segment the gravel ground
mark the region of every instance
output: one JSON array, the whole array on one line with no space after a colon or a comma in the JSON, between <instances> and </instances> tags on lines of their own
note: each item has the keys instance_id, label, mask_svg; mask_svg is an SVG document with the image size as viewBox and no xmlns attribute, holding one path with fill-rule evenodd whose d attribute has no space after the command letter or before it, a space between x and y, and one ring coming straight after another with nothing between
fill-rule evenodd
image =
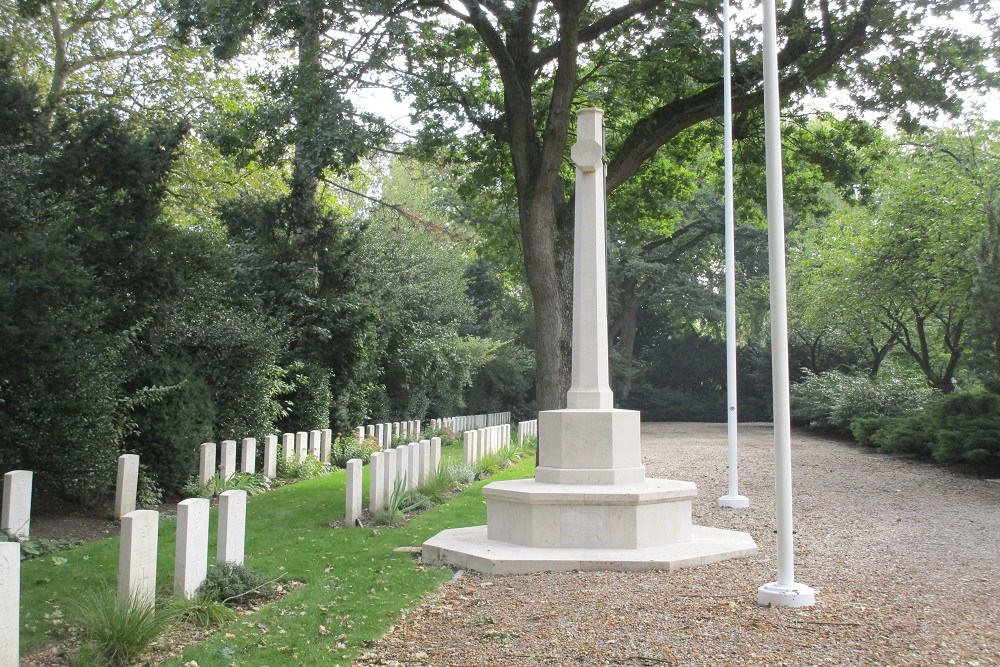
<instances>
[{"instance_id":1,"label":"gravel ground","mask_svg":"<svg viewBox=\"0 0 1000 667\"><path fill-rule=\"evenodd\" d=\"M766 423L740 426L741 493L750 497L749 510L718 509L715 499L726 492L726 430L724 424L643 424L643 449L647 475L695 481L700 489L693 510L695 523L748 531L758 543L758 556L666 573L578 573L496 576L461 573L408 614L355 664L364 665L574 665L777 666L834 665L933 666L937 665L1000 666L1000 484L928 464L888 456L798 430L793 433L794 512L796 531L796 580L817 589L817 605L805 609L761 608L756 603L756 587L776 578L772 431Z\"/></svg>"}]
</instances>

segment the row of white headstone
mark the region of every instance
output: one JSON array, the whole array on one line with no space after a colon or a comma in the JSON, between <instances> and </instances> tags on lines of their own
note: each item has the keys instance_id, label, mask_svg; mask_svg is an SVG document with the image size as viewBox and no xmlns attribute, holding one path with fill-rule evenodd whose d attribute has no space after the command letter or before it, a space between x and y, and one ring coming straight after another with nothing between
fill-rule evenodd
<instances>
[{"instance_id":1,"label":"row of white headstone","mask_svg":"<svg viewBox=\"0 0 1000 667\"><path fill-rule=\"evenodd\" d=\"M510 423L502 425L486 427L474 430L468 430L463 433L463 460L470 465L483 458L495 453L510 443L511 437Z\"/></svg>"},{"instance_id":2,"label":"row of white headstone","mask_svg":"<svg viewBox=\"0 0 1000 667\"><path fill-rule=\"evenodd\" d=\"M518 423L517 431L518 433L518 445L523 447L525 440L531 437L538 437L538 419L523 421Z\"/></svg>"},{"instance_id":3,"label":"row of white headstone","mask_svg":"<svg viewBox=\"0 0 1000 667\"><path fill-rule=\"evenodd\" d=\"M122 517L118 581L118 597L123 602L135 600L144 605L152 606L155 602L159 512L151 510L135 510ZM177 512L174 581L174 593L191 599L206 578L208 566L209 525L210 500L205 498L191 498L178 503ZM244 490L230 490L219 494L216 561L240 564L244 563L247 494Z\"/></svg>"},{"instance_id":4,"label":"row of white headstone","mask_svg":"<svg viewBox=\"0 0 1000 667\"><path fill-rule=\"evenodd\" d=\"M150 510L133 510L122 516L117 598L124 604L131 603L152 607L155 603L159 512ZM186 499L178 504L177 517L174 578L174 593L191 599L207 577L209 534L209 500L202 498ZM19 660L20 546L18 542L0 542L0 666L17 665ZM216 558L217 562L244 563L247 493L240 489L220 493Z\"/></svg>"},{"instance_id":5,"label":"row of white headstone","mask_svg":"<svg viewBox=\"0 0 1000 667\"><path fill-rule=\"evenodd\" d=\"M401 491L414 489L428 482L440 469L442 441L440 437L433 437L372 454L369 463L369 483L368 506L372 513L387 508L397 488ZM362 490L362 460L352 458L347 464L345 522L349 525L354 525L360 517L363 505Z\"/></svg>"},{"instance_id":6,"label":"row of white headstone","mask_svg":"<svg viewBox=\"0 0 1000 667\"><path fill-rule=\"evenodd\" d=\"M420 420L409 420L405 421L381 423L355 427L355 435L359 441L373 437L383 451L391 448L394 441L401 438L407 438L416 441L420 439L422 424ZM428 422L430 430L449 429L456 434L469 430L509 423L511 418L510 412L479 415L460 416L432 419Z\"/></svg>"},{"instance_id":7,"label":"row of white headstone","mask_svg":"<svg viewBox=\"0 0 1000 667\"><path fill-rule=\"evenodd\" d=\"M280 445L280 454L285 461L305 461L307 458L329 463L331 458L333 438L332 429L323 429L282 434ZM211 442L202 443L200 447L199 482L204 486L217 474L224 480L230 479L237 471L237 442L233 440L225 440L218 444ZM264 444L262 475L270 480L276 477L279 452L279 443L278 436L273 434L265 437ZM257 442L255 438L247 437L242 440L239 472L250 474L256 473L256 460Z\"/></svg>"}]
</instances>

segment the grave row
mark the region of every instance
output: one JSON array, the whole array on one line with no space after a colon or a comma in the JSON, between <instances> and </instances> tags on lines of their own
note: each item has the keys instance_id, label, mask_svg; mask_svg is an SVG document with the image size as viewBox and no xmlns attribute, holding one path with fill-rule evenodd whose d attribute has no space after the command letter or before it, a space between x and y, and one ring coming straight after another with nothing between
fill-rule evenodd
<instances>
[{"instance_id":1,"label":"grave row","mask_svg":"<svg viewBox=\"0 0 1000 667\"><path fill-rule=\"evenodd\" d=\"M369 466L369 491L368 506L372 513L387 508L394 492L414 489L426 483L440 469L442 441L440 437L433 437L371 454ZM353 458L347 465L345 523L353 526L360 517L363 503L362 494L362 460Z\"/></svg>"},{"instance_id":2,"label":"grave row","mask_svg":"<svg viewBox=\"0 0 1000 667\"><path fill-rule=\"evenodd\" d=\"M470 465L483 458L497 452L500 448L509 444L511 439L511 432L509 423L498 426L492 426L463 432L463 460Z\"/></svg>"},{"instance_id":3,"label":"grave row","mask_svg":"<svg viewBox=\"0 0 1000 667\"><path fill-rule=\"evenodd\" d=\"M526 439L530 437L538 437L538 419L519 422L518 425L518 442L519 446L523 446Z\"/></svg>"},{"instance_id":4,"label":"grave row","mask_svg":"<svg viewBox=\"0 0 1000 667\"><path fill-rule=\"evenodd\" d=\"M155 606L156 576L158 546L159 512L150 510L134 510L122 515L117 595L120 602L126 605L130 602L149 607ZM174 593L191 599L207 577L208 561L210 500L202 498L183 500L177 507L174 583ZM0 666L18 665L19 656L20 542L0 542ZM242 564L244 560L247 493L241 489L220 493L216 561Z\"/></svg>"},{"instance_id":5,"label":"grave row","mask_svg":"<svg viewBox=\"0 0 1000 667\"><path fill-rule=\"evenodd\" d=\"M285 461L305 461L307 458L329 463L331 458L333 437L332 429L325 429L281 434L280 453ZM200 447L199 472L199 482L204 486L216 475L216 461L218 456L218 475L225 480L230 479L237 471L237 442L233 440L225 440L218 444L211 442L202 443ZM279 454L279 445L278 436L273 434L265 437L264 444L262 476L272 480L277 474L277 462ZM256 454L257 442L255 438L247 437L242 440L239 472L250 474L256 473Z\"/></svg>"},{"instance_id":6,"label":"grave row","mask_svg":"<svg viewBox=\"0 0 1000 667\"><path fill-rule=\"evenodd\" d=\"M419 441L422 428L421 420L409 420L405 421L381 423L355 427L355 435L359 441L369 438L374 438L382 450L390 449L394 440L401 438L409 438L415 441ZM446 428L457 434L465 431L510 423L511 412L478 415L460 416L433 419L429 420L429 429L434 430Z\"/></svg>"}]
</instances>

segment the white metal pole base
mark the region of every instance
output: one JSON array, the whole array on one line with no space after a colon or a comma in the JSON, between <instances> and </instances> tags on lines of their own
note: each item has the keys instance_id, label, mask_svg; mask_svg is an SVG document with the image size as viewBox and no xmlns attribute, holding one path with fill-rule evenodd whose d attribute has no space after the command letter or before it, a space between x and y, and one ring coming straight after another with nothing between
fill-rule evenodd
<instances>
[{"instance_id":1,"label":"white metal pole base","mask_svg":"<svg viewBox=\"0 0 1000 667\"><path fill-rule=\"evenodd\" d=\"M749 507L749 498L742 495L726 495L718 498L718 506L726 508L743 509Z\"/></svg>"},{"instance_id":2,"label":"white metal pole base","mask_svg":"<svg viewBox=\"0 0 1000 667\"><path fill-rule=\"evenodd\" d=\"M770 582L758 588L758 605L767 606L803 607L815 605L815 590L808 586L798 583L783 585L776 582Z\"/></svg>"}]
</instances>

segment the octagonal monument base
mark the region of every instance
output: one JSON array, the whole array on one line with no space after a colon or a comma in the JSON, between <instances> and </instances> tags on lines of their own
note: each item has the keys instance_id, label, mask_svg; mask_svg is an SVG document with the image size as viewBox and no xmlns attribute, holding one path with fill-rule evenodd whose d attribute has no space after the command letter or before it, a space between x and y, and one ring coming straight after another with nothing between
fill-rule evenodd
<instances>
[{"instance_id":1,"label":"octagonal monument base","mask_svg":"<svg viewBox=\"0 0 1000 667\"><path fill-rule=\"evenodd\" d=\"M748 533L692 525L691 541L637 549L530 547L487 539L487 526L474 526L443 531L423 544L422 560L427 564L445 565L492 574L526 574L539 572L588 571L641 571L658 570L667 571L685 567L700 566L727 559L756 554L757 549L753 540Z\"/></svg>"}]
</instances>

